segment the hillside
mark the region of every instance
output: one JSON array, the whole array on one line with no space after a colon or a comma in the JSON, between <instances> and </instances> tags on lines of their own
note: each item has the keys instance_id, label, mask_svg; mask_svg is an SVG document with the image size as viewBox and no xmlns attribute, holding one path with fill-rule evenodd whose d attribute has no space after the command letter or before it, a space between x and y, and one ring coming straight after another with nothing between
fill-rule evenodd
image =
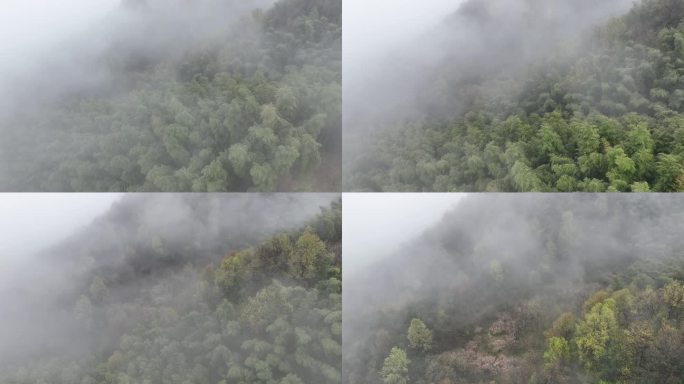
<instances>
[{"instance_id":1,"label":"hillside","mask_svg":"<svg viewBox=\"0 0 684 384\"><path fill-rule=\"evenodd\" d=\"M170 1L128 1L85 34L76 36L40 59L42 64L13 80L0 101L0 163L0 190L21 191L192 191L201 192L240 191L339 191L341 118L341 2L337 0L258 0L247 2L230 0Z\"/></svg>"},{"instance_id":2,"label":"hillside","mask_svg":"<svg viewBox=\"0 0 684 384\"><path fill-rule=\"evenodd\" d=\"M345 276L343 382L372 384L433 383L680 383L684 374L682 340L684 333L681 299L684 292L684 258L680 233L684 208L680 198L660 196L540 195L511 196L490 194L467 196L435 226L391 256L361 274Z\"/></svg>"},{"instance_id":3,"label":"hillside","mask_svg":"<svg viewBox=\"0 0 684 384\"><path fill-rule=\"evenodd\" d=\"M23 273L5 277L11 290L0 293L3 304L0 335L0 382L11 384L42 384L208 383L259 382L290 384L316 382L340 382L341 338L341 204L337 196L239 195L132 195L113 206L111 210L75 236L25 262Z\"/></svg>"},{"instance_id":4,"label":"hillside","mask_svg":"<svg viewBox=\"0 0 684 384\"><path fill-rule=\"evenodd\" d=\"M653 191L669 192L684 190L683 161L684 94L681 90L684 72L684 6L679 0L644 0L636 3L627 14L604 21L597 16L601 10L586 2L573 2L573 6L557 1L539 3L532 0L520 3L523 10L501 11L505 1L465 2L442 33L458 35L463 28L477 42L473 48L448 35L435 43L446 54L432 62L419 86L412 90L413 112L404 118L370 123L384 128L375 130L368 128L363 141L372 143L359 150L359 159L349 165L345 181L348 189L375 191Z\"/></svg>"}]
</instances>

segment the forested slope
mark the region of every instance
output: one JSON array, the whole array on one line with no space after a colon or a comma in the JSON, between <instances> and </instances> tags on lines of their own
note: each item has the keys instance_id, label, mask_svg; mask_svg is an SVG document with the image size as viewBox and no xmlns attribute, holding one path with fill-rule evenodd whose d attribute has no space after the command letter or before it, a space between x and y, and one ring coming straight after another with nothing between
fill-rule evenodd
<instances>
[{"instance_id":1,"label":"forested slope","mask_svg":"<svg viewBox=\"0 0 684 384\"><path fill-rule=\"evenodd\" d=\"M347 383L386 384L419 383L680 383L684 373L684 333L682 305L684 290L684 258L680 233L684 207L680 198L660 196L539 195L513 197L493 194L467 197L423 236L407 243L402 250L362 273L345 276L343 381Z\"/></svg>"},{"instance_id":2,"label":"forested slope","mask_svg":"<svg viewBox=\"0 0 684 384\"><path fill-rule=\"evenodd\" d=\"M0 132L3 137L0 147L0 190L86 191L283 191L294 190L339 191L341 118L341 0L297 0L265 1L202 0L197 2L128 1L84 36L79 36L14 83L0 102Z\"/></svg>"},{"instance_id":3,"label":"forested slope","mask_svg":"<svg viewBox=\"0 0 684 384\"><path fill-rule=\"evenodd\" d=\"M210 196L153 196L129 196L79 234L37 257L25 275L10 276L12 291L0 292L3 308L0 354L0 382L13 384L46 383L80 384L171 383L283 383L340 382L341 340L341 204L337 196Z\"/></svg>"},{"instance_id":4,"label":"forested slope","mask_svg":"<svg viewBox=\"0 0 684 384\"><path fill-rule=\"evenodd\" d=\"M415 95L416 114L422 118L411 118L370 134L375 140L361 152L361 158L351 165L346 180L349 189L382 191L679 191L684 189L682 169L684 141L684 5L679 0L645 0L637 2L627 14L581 33L562 35L552 27L564 27L562 18L545 23L544 12L551 13L560 2L524 2L530 12L522 14L518 30L510 28L516 15L495 13L502 1L466 2L452 19L455 26L472 23L476 41L483 42L483 52L469 53L468 47L442 45L443 50L455 50L452 56L440 63ZM572 2L579 9L597 9L592 2ZM545 34L556 36L555 45L544 46ZM567 19L573 19L573 12L567 10ZM459 62L459 55L466 58L469 62ZM528 57L530 51L536 51L536 56Z\"/></svg>"}]
</instances>

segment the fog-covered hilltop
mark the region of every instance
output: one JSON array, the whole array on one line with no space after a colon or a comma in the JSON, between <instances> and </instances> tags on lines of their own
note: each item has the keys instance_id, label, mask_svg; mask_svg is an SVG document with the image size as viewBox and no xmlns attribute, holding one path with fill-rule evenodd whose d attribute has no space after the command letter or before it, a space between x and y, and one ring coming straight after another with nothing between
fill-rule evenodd
<instances>
[{"instance_id":1,"label":"fog-covered hilltop","mask_svg":"<svg viewBox=\"0 0 684 384\"><path fill-rule=\"evenodd\" d=\"M339 191L341 116L341 2L337 0L235 0L165 1L126 1L90 29L37 55L25 69L0 82L0 133L3 139L0 145L0 190L25 191L285 191L300 190Z\"/></svg>"},{"instance_id":2,"label":"fog-covered hilltop","mask_svg":"<svg viewBox=\"0 0 684 384\"><path fill-rule=\"evenodd\" d=\"M274 382L279 383L340 382L341 349L341 204L337 195L129 195L88 226L37 255L17 255L10 275L2 275L0 334L0 382L16 384L43 383L67 384L182 383Z\"/></svg>"},{"instance_id":3,"label":"fog-covered hilltop","mask_svg":"<svg viewBox=\"0 0 684 384\"><path fill-rule=\"evenodd\" d=\"M508 195L488 194L467 196L438 223L397 252L361 272L345 274L343 383L434 383L678 383L683 374L684 338L682 296L684 292L684 259L681 236L684 200L672 195Z\"/></svg>"},{"instance_id":4,"label":"fog-covered hilltop","mask_svg":"<svg viewBox=\"0 0 684 384\"><path fill-rule=\"evenodd\" d=\"M676 191L682 188L681 116L684 109L680 82L684 62L680 45L684 7L679 0L645 0L634 3L627 1L588 2L487 0L466 2L438 28L404 49L403 57L413 53L416 63L399 66L384 78L391 79L377 89L378 110L354 109L345 115L345 132L349 132L350 163L345 164L345 187L357 190L392 191ZM406 100L394 100L397 93ZM396 87L409 87L398 93Z\"/></svg>"}]
</instances>

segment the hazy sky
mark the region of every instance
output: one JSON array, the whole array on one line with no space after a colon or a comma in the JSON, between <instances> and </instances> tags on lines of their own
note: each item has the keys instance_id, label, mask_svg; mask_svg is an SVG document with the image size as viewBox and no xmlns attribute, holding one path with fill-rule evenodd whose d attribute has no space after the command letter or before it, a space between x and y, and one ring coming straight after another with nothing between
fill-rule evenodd
<instances>
[{"instance_id":1,"label":"hazy sky","mask_svg":"<svg viewBox=\"0 0 684 384\"><path fill-rule=\"evenodd\" d=\"M77 229L86 225L97 216L107 211L113 202L119 199L123 194L112 194L102 193L84 194L68 193L62 194L42 193L38 194L28 193L2 193L0 197L0 263L5 261L41 250L74 233Z\"/></svg>"},{"instance_id":2,"label":"hazy sky","mask_svg":"<svg viewBox=\"0 0 684 384\"><path fill-rule=\"evenodd\" d=\"M388 54L396 45L416 37L434 27L449 14L456 11L463 0L395 0L391 1L383 0L344 0L343 13L343 29L344 33L343 44L344 63L347 70L352 71L357 67L362 67L364 61L371 57Z\"/></svg>"},{"instance_id":3,"label":"hazy sky","mask_svg":"<svg viewBox=\"0 0 684 384\"><path fill-rule=\"evenodd\" d=\"M33 64L32 60L45 50L94 24L108 12L116 8L121 0L0 0L0 81L5 76L10 76L11 72L28 63Z\"/></svg>"},{"instance_id":4,"label":"hazy sky","mask_svg":"<svg viewBox=\"0 0 684 384\"><path fill-rule=\"evenodd\" d=\"M343 262L344 274L351 273L391 253L407 242L418 236L432 225L439 221L447 211L458 203L466 195L457 193L383 193L379 194L365 193L343 194Z\"/></svg>"}]
</instances>

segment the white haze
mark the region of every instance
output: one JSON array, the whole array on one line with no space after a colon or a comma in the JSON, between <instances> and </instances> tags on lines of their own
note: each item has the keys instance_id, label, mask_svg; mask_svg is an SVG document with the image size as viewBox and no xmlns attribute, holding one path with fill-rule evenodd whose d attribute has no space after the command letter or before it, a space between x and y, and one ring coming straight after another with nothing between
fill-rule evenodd
<instances>
[{"instance_id":1,"label":"white haze","mask_svg":"<svg viewBox=\"0 0 684 384\"><path fill-rule=\"evenodd\" d=\"M114 57L125 61L132 57L147 63L183 56L189 47L195 47L219 36L236 21L253 9L272 4L274 0L226 1L200 0L192 1L194 7L188 7L185 0L42 0L9 0L0 2L0 130L13 128L4 126L2 119L26 112L31 106L58 101L67 96L87 92L112 93L130 80L121 69L107 63Z\"/></svg>"},{"instance_id":2,"label":"white haze","mask_svg":"<svg viewBox=\"0 0 684 384\"><path fill-rule=\"evenodd\" d=\"M122 198L123 194L107 193L90 194L22 193L2 193L0 197L0 300L4 293L16 291L27 277L26 272L37 267L35 257L38 253L55 245L87 226L97 217L108 211L112 204Z\"/></svg>"},{"instance_id":3,"label":"white haze","mask_svg":"<svg viewBox=\"0 0 684 384\"><path fill-rule=\"evenodd\" d=\"M684 201L675 194L468 194L452 207L438 202L440 195L426 193L418 195L396 195L384 200L384 194L364 195L345 195L343 225L345 273L343 303L343 383L378 383L382 361L396 340L404 339L409 319L416 317L435 319L443 314L440 337L463 336L459 331L474 327L496 314L531 300L542 300L549 322L600 288L617 283L618 289L627 286L626 278L642 272L654 279L661 269L681 265L684 245L681 234L684 221ZM387 257L362 271L349 272L350 260L361 252L364 242ZM442 220L429 222L419 215L411 216L417 204L432 211L432 218L444 215ZM493 265L502 267L505 282L500 285L493 280ZM349 219L358 214L356 223ZM372 233L359 235L364 229ZM369 240L373 233L378 239ZM463 346L454 344L452 350ZM413 221L412 229L406 224Z\"/></svg>"},{"instance_id":4,"label":"white haze","mask_svg":"<svg viewBox=\"0 0 684 384\"><path fill-rule=\"evenodd\" d=\"M356 112L364 104L363 95L378 92L372 88L386 86L387 77L395 70L387 65L392 55L403 51L414 42L443 23L447 16L455 12L464 0L397 0L393 1L375 0L345 0L343 10L343 85L345 113L343 119L347 121L347 114ZM395 63L396 67L401 67L407 63ZM374 98L373 102L380 101Z\"/></svg>"},{"instance_id":5,"label":"white haze","mask_svg":"<svg viewBox=\"0 0 684 384\"><path fill-rule=\"evenodd\" d=\"M55 46L67 40L95 24L109 12L116 8L122 0L3 0L0 4L0 80L13 75L27 65L34 66L37 60Z\"/></svg>"},{"instance_id":6,"label":"white haze","mask_svg":"<svg viewBox=\"0 0 684 384\"><path fill-rule=\"evenodd\" d=\"M326 207L339 198L339 194L174 194L131 193L127 194L0 194L0 365L0 383L6 383L5 376L18 363L35 364L43 358L91 355L99 339L85 334L74 321L73 313L78 297L91 283L94 276L106 276L111 300L125 302L132 297L147 300L145 293L158 284L174 288L154 296L160 298L174 289L187 293L188 297L172 297L179 302L189 300L195 290L185 283L196 282L202 267L218 261L223 256L235 250L258 244L275 233L300 229ZM118 332L105 324L98 324L98 336Z\"/></svg>"},{"instance_id":7,"label":"white haze","mask_svg":"<svg viewBox=\"0 0 684 384\"><path fill-rule=\"evenodd\" d=\"M440 221L445 213L449 211L466 195L457 193L437 193L433 194L419 193L385 193L379 194L357 193L343 194L343 247L344 251L343 276L350 277L384 257L396 252L401 246L417 237L425 230Z\"/></svg>"},{"instance_id":8,"label":"white haze","mask_svg":"<svg viewBox=\"0 0 684 384\"><path fill-rule=\"evenodd\" d=\"M449 13L455 11L463 0L423 0L419 2L414 0L397 0L393 1L373 0L345 0L343 10L343 29L344 33L343 46L345 61L345 69L349 68L351 73L355 69L363 67L363 62L375 56L387 54L387 50L414 38L433 27Z\"/></svg>"},{"instance_id":9,"label":"white haze","mask_svg":"<svg viewBox=\"0 0 684 384\"><path fill-rule=\"evenodd\" d=\"M596 26L629 10L635 0L602 0L599 4L586 0L455 0L409 0L383 1L345 0L343 14L344 40L343 88L345 93L345 121L356 121L361 113L376 116L384 112L391 115L410 109L417 95L430 79L430 73L448 63L454 71L467 69L471 66L488 68L493 65L524 66L552 53L557 44L577 39ZM487 16L477 16L479 11Z\"/></svg>"},{"instance_id":10,"label":"white haze","mask_svg":"<svg viewBox=\"0 0 684 384\"><path fill-rule=\"evenodd\" d=\"M0 280L3 274L2 265L6 263L35 253L51 246L90 223L93 219L107 211L113 203L121 198L122 194L52 194L10 193L0 195Z\"/></svg>"},{"instance_id":11,"label":"white haze","mask_svg":"<svg viewBox=\"0 0 684 384\"><path fill-rule=\"evenodd\" d=\"M517 88L509 89L511 79L523 79L534 66L553 56L560 60L571 60L581 49L579 44L589 38L592 30L613 17L625 14L633 4L633 0L477 0L382 1L344 0L343 87L344 96L343 115L344 163L345 183L348 189L367 190L366 186L358 185L356 167L367 159L366 153L372 150L375 135L408 125L457 118L467 111L475 90L500 97L513 97ZM501 86L501 80L506 80L506 86Z\"/></svg>"}]
</instances>

